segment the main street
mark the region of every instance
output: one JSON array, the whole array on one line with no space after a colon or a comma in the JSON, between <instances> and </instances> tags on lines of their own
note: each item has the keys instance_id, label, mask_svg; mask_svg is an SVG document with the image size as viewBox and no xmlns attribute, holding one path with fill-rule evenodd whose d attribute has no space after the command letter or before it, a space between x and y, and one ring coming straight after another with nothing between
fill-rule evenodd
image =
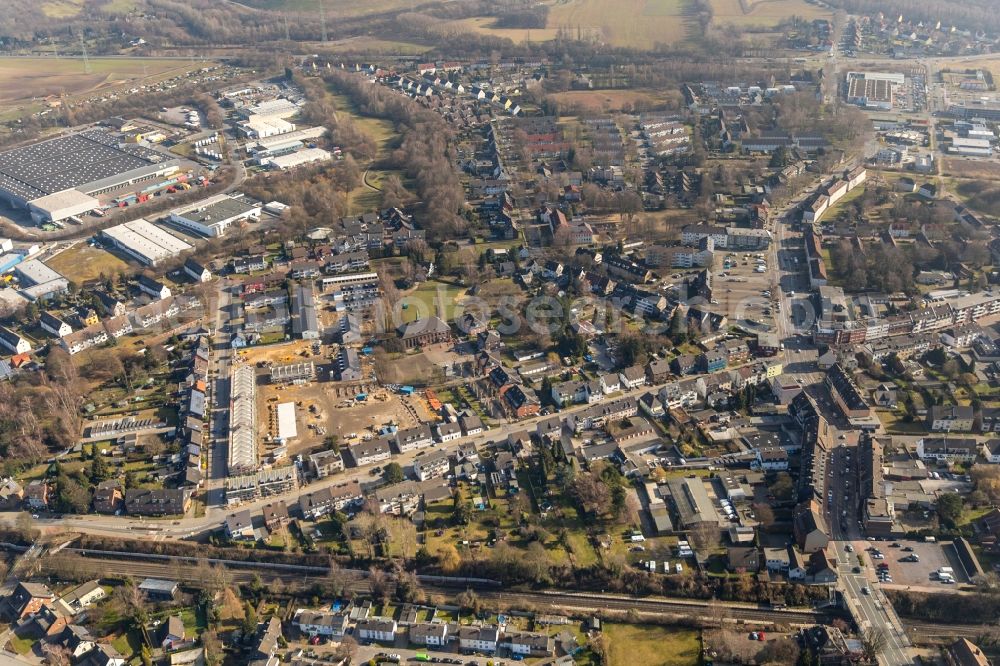
<instances>
[{"instance_id":1,"label":"main street","mask_svg":"<svg viewBox=\"0 0 1000 666\"><path fill-rule=\"evenodd\" d=\"M882 632L886 643L879 657L882 666L907 666L914 663L904 629L888 601L877 585L869 586L868 578L870 559L859 561L854 552L847 551L847 545L853 541L865 544L859 525L860 497L857 448L857 434L836 410L822 381L822 374L816 365L817 351L809 338L817 314L808 296L810 290L802 234L792 232L793 210L823 181L819 178L776 213L771 254L771 269L774 273L779 305L774 317L778 332L785 345L785 372L798 378L832 428L832 437L838 444L827 456L825 478L816 480L821 484L817 490L832 537L831 546L837 557L838 588L844 596L850 611L862 630ZM852 544L852 551L861 549Z\"/></svg>"},{"instance_id":2,"label":"main street","mask_svg":"<svg viewBox=\"0 0 1000 666\"><path fill-rule=\"evenodd\" d=\"M56 517L41 516L35 522L37 527L117 536L130 535L135 538L160 538L183 539L220 528L227 510L222 501L209 502L204 516L172 519L148 519L90 514ZM226 434L229 424L221 425L228 412L228 383L220 380L227 379L232 360L231 353L216 349L215 354L223 354L217 362L215 388L215 407L212 430L216 437L213 456L215 469L209 469L215 500L221 497L228 440ZM539 422L556 417L561 418L587 410L592 406L584 404L565 409L553 415L537 416L494 427L479 435L459 438L436 446L436 450L455 451L459 446L471 442L480 447L490 442L506 440L510 435L523 431L534 431ZM331 476L283 494L278 494L239 505L239 509L260 510L267 504L283 500L292 504L304 493L348 484L354 481L371 484L375 481L370 466L348 469L344 473ZM624 391L616 395L615 399L637 398L646 392L658 393L667 383L663 383ZM411 466L421 451L410 451L392 456L392 460L405 468ZM0 512L0 522L14 528L19 512Z\"/></svg>"}]
</instances>

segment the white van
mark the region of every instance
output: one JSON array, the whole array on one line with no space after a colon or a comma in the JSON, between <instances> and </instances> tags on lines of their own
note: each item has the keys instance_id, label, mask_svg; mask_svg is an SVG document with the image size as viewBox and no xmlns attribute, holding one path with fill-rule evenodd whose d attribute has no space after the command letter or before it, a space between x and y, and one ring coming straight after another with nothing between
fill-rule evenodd
<instances>
[{"instance_id":1,"label":"white van","mask_svg":"<svg viewBox=\"0 0 1000 666\"><path fill-rule=\"evenodd\" d=\"M675 566L675 572L678 574L682 573L684 569L683 568L683 564L681 563L676 563Z\"/></svg>"}]
</instances>

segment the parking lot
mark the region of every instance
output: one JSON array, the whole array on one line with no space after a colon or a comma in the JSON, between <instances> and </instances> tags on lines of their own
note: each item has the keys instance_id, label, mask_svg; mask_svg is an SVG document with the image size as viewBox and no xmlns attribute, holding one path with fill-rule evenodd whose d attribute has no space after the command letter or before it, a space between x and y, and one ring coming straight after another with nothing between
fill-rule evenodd
<instances>
[{"instance_id":1,"label":"parking lot","mask_svg":"<svg viewBox=\"0 0 1000 666\"><path fill-rule=\"evenodd\" d=\"M775 283L771 266L767 263L759 264L765 267L764 272L758 272L759 259L767 260L768 255L764 253L739 252L741 253L727 253L722 260L731 262L730 268L726 268L724 263L715 271L713 297L719 309L726 314L732 324L742 324L752 329L766 331L774 328L774 305L769 297L762 294L766 291L774 293Z\"/></svg>"},{"instance_id":2,"label":"parking lot","mask_svg":"<svg viewBox=\"0 0 1000 666\"><path fill-rule=\"evenodd\" d=\"M967 583L968 579L951 543L928 543L921 541L900 541L868 543L866 548L875 544L884 555L885 559L872 559L870 551L865 553L866 560L872 564L871 579L875 579L874 568L881 563L887 564L892 579L892 584L898 586L949 587L939 581L931 575L941 567L949 566L953 568L956 583ZM905 558L914 554L919 557L919 562L904 561ZM900 547L890 547L894 543L898 543ZM903 550L912 547L912 551Z\"/></svg>"}]
</instances>

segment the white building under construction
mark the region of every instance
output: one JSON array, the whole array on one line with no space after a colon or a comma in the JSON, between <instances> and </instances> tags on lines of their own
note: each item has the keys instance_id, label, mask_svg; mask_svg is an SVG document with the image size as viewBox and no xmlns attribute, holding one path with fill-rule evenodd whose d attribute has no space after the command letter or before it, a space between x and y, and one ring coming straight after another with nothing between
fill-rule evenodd
<instances>
[{"instance_id":1,"label":"white building under construction","mask_svg":"<svg viewBox=\"0 0 1000 666\"><path fill-rule=\"evenodd\" d=\"M258 458L256 410L256 380L254 367L243 365L235 368L232 374L232 392L230 416L230 431L227 470L230 476L241 474L256 470L258 466Z\"/></svg>"}]
</instances>

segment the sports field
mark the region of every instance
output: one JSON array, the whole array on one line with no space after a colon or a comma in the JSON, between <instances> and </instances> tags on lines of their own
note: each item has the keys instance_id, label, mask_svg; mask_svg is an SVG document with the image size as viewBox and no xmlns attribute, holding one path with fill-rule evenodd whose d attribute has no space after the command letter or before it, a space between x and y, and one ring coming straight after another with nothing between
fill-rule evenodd
<instances>
[{"instance_id":1,"label":"sports field","mask_svg":"<svg viewBox=\"0 0 1000 666\"><path fill-rule=\"evenodd\" d=\"M831 12L816 5L808 3L803 0L711 0L713 11L713 22L717 24L731 24L739 26L773 26L792 16L796 16L807 19L828 18L832 16Z\"/></svg>"},{"instance_id":2,"label":"sports field","mask_svg":"<svg viewBox=\"0 0 1000 666\"><path fill-rule=\"evenodd\" d=\"M114 87L143 79L154 80L167 74L182 73L203 65L193 65L185 60L173 60L138 58L89 58L89 70L81 58L30 57L0 57L0 108L9 108L34 100L40 100L50 96L74 96Z\"/></svg>"}]
</instances>

